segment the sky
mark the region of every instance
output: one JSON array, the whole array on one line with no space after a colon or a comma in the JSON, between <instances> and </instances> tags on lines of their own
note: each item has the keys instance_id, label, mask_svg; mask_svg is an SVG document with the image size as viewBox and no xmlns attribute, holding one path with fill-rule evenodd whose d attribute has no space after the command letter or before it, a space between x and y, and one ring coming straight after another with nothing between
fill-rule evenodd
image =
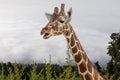
<instances>
[{"instance_id":1,"label":"sky","mask_svg":"<svg viewBox=\"0 0 120 80\"><path fill-rule=\"evenodd\" d=\"M49 56L51 55L51 62L53 63L62 64L66 64L65 59L66 57L67 43L63 35L59 36L53 37L47 40L44 40L40 34L41 29L48 23L48 21L45 15L46 12L51 13L53 13L53 9L57 6L60 7L61 3L65 3L65 10L67 12L71 6L73 10L72 18L71 22L70 22L75 32L83 47L91 61L94 62L99 61L101 65L106 65L106 64L110 59L110 58L107 54L107 48L109 44L107 43L111 41L110 36L113 32L120 32L120 5L120 0L68 0L0 0L0 62L7 62L28 63L34 63L32 62L40 63L44 63L44 62L49 60Z\"/></svg>"}]
</instances>

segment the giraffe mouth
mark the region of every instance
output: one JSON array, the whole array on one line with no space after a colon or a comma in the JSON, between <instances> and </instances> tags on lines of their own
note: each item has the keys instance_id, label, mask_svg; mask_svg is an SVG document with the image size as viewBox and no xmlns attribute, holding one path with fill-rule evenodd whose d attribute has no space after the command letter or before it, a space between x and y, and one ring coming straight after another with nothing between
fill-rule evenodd
<instances>
[{"instance_id":1,"label":"giraffe mouth","mask_svg":"<svg viewBox=\"0 0 120 80\"><path fill-rule=\"evenodd\" d=\"M47 39L51 36L50 33L44 33L43 38L46 39Z\"/></svg>"},{"instance_id":2,"label":"giraffe mouth","mask_svg":"<svg viewBox=\"0 0 120 80\"><path fill-rule=\"evenodd\" d=\"M44 29L41 30L41 36L42 34L44 39L48 39L51 35L52 36L50 32L49 32Z\"/></svg>"}]
</instances>

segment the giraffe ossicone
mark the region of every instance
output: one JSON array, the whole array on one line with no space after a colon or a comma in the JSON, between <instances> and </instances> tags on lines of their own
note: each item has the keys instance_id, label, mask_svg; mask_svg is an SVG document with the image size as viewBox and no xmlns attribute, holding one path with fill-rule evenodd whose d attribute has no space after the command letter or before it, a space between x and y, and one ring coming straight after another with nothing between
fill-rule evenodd
<instances>
[{"instance_id":1,"label":"giraffe ossicone","mask_svg":"<svg viewBox=\"0 0 120 80\"><path fill-rule=\"evenodd\" d=\"M72 9L71 7L67 14L66 16L64 9L65 5L66 4L61 4L61 8L59 12L59 8L57 7L54 8L54 10L53 14L46 13L46 15L49 21L47 25L41 30L41 35L43 35L43 38L46 39L50 38L52 36L64 35L67 41L72 52L72 55L76 63L78 69L78 73L79 73L82 79L83 80L108 80L102 76L96 69L91 62L87 56L78 39L76 36L76 35L72 27L69 22L70 22L72 13Z\"/></svg>"}]
</instances>

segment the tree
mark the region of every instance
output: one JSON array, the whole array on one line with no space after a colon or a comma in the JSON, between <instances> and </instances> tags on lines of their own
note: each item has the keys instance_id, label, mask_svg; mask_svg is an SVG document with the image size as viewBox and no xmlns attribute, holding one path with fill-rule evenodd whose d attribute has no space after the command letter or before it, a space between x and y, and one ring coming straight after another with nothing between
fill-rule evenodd
<instances>
[{"instance_id":1,"label":"tree","mask_svg":"<svg viewBox=\"0 0 120 80\"><path fill-rule=\"evenodd\" d=\"M102 69L98 61L94 63L95 65L95 66L99 72L102 72Z\"/></svg>"},{"instance_id":2,"label":"tree","mask_svg":"<svg viewBox=\"0 0 120 80\"><path fill-rule=\"evenodd\" d=\"M107 70L109 74L110 77L112 75L114 80L118 80L118 79L120 76L120 33L113 33L112 35L111 33L110 39L111 37L111 42L109 42L110 45L108 47L108 53L107 53L110 57L111 55L111 59L108 63L107 66Z\"/></svg>"},{"instance_id":3,"label":"tree","mask_svg":"<svg viewBox=\"0 0 120 80\"><path fill-rule=\"evenodd\" d=\"M101 67L101 66L97 60L94 64L97 70L103 75L107 74L106 73L106 71L104 67Z\"/></svg>"}]
</instances>

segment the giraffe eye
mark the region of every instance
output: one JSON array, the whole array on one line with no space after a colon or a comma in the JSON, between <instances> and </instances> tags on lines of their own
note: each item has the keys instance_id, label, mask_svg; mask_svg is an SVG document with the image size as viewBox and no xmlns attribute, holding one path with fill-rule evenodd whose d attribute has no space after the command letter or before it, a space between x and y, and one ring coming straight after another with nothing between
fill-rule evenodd
<instances>
[{"instance_id":1,"label":"giraffe eye","mask_svg":"<svg viewBox=\"0 0 120 80\"><path fill-rule=\"evenodd\" d=\"M64 21L63 20L59 20L60 23L64 23Z\"/></svg>"}]
</instances>

